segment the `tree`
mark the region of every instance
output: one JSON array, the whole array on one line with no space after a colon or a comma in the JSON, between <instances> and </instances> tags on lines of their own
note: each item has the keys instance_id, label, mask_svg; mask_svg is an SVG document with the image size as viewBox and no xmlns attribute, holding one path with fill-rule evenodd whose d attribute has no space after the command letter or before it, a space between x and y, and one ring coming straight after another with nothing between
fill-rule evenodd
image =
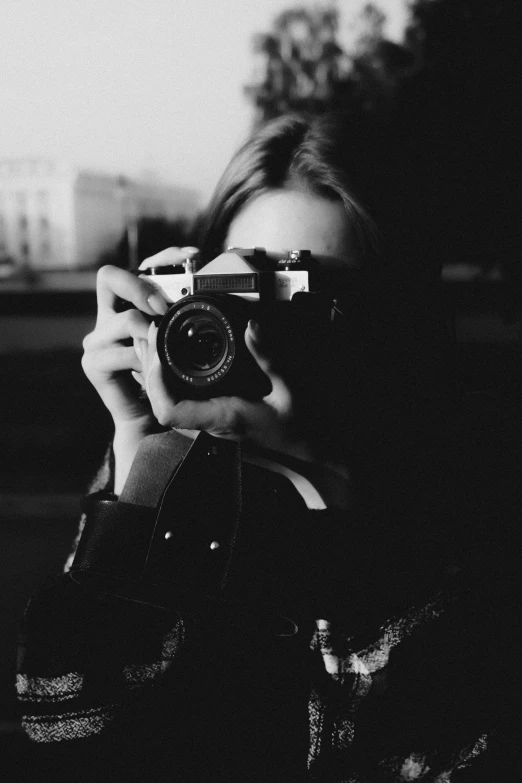
<instances>
[{"instance_id":1,"label":"tree","mask_svg":"<svg viewBox=\"0 0 522 783\"><path fill-rule=\"evenodd\" d=\"M356 85L355 96L359 105L359 111L380 115L388 113L391 104L396 96L397 90L404 78L415 69L416 59L411 49L393 42L385 38L384 32L386 16L375 4L368 3L362 10L356 21L358 32L353 48L351 77Z\"/></svg>"},{"instance_id":2,"label":"tree","mask_svg":"<svg viewBox=\"0 0 522 783\"><path fill-rule=\"evenodd\" d=\"M258 62L256 82L245 87L245 92L257 109L257 121L262 122L288 111L304 111L315 113L330 111L341 111L355 116L361 112L377 110L390 99L400 74L412 66L413 58L408 50L385 39L383 34L385 15L372 3L365 6L358 21L360 32L352 52L344 51L338 40L339 13L334 7L308 9L298 8L281 13L273 22L271 33L256 35L253 45Z\"/></svg>"},{"instance_id":3,"label":"tree","mask_svg":"<svg viewBox=\"0 0 522 783\"><path fill-rule=\"evenodd\" d=\"M425 251L434 258L450 261L473 260L488 268L496 264L511 274L520 233L519 207L517 203L519 144L515 131L519 109L521 4L510 0L415 0L411 7L411 21L406 32L407 45L418 54L419 68L402 81L395 108L396 145L411 168L410 179L420 197L413 209L412 217L425 227Z\"/></svg>"},{"instance_id":4,"label":"tree","mask_svg":"<svg viewBox=\"0 0 522 783\"><path fill-rule=\"evenodd\" d=\"M522 278L517 249L520 245L519 190L519 140L514 132L519 125L521 3L516 0L413 0L410 5L410 18L401 47L384 38L384 14L373 4L366 5L357 21L358 35L351 52L343 51L337 40L339 18L336 9L287 11L276 19L269 35L259 37L256 44L264 56L265 70L257 82L246 89L257 110L257 122L290 110L318 112L340 111L347 116L347 142L366 165L366 175L380 223L388 239L389 251L410 270L419 269L431 277L438 273L442 264L472 260L487 269L497 264L511 280Z\"/></svg>"},{"instance_id":5,"label":"tree","mask_svg":"<svg viewBox=\"0 0 522 783\"><path fill-rule=\"evenodd\" d=\"M336 12L330 9L309 11L303 8L284 12L275 19L271 33L256 36L253 43L255 52L260 62L259 75L257 82L246 87L245 92L257 108L259 121L270 119L290 110L319 112L329 108L334 97L335 86L344 84L349 70L349 64L345 54L335 40L338 20Z\"/></svg>"}]
</instances>

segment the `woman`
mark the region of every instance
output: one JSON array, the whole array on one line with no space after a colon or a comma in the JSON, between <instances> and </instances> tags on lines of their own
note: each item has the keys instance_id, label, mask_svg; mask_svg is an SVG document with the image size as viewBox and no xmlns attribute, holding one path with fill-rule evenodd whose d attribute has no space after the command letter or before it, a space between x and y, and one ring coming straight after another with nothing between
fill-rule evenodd
<instances>
[{"instance_id":1,"label":"woman","mask_svg":"<svg viewBox=\"0 0 522 783\"><path fill-rule=\"evenodd\" d=\"M491 700L498 692L500 674L487 671L488 648L473 619L477 611L498 636L502 625L481 591L470 591L459 560L458 535L450 536L451 516L441 485L440 453L451 393L441 379L442 344L427 316L405 306L380 255L377 229L358 193L341 122L333 118L286 117L264 126L238 152L222 177L206 215L200 254L207 261L227 247L264 247L269 254L308 248L326 272L348 272L338 292L334 321L320 337L303 346L276 333L269 323L248 322L245 345L271 384L271 392L260 401L231 397L199 401L175 399L168 387L155 348L156 330L150 319L167 311L167 302L146 279L112 267L103 268L98 275L98 320L85 342L84 370L114 419L113 462L96 483L112 503L124 493L139 449L148 435L174 429L191 438L203 430L219 440L243 442L243 460L264 470L253 483L252 520L246 519L243 552L259 551L251 560L253 588L243 570L239 584L253 613L264 592L291 612L292 633L274 633L270 623L222 622L207 613L203 619L85 589L63 577L33 598L26 615L27 652L19 667L18 686L27 732L54 761L53 770L75 764L75 774L125 780L328 781L463 780L466 767L487 770L483 758L496 720ZM256 519L255 506L282 472L300 498L272 506L276 519ZM194 254L195 248L168 248L141 267L177 263ZM193 477L192 493L206 493L203 475ZM134 306L119 313L121 298Z\"/></svg>"}]
</instances>

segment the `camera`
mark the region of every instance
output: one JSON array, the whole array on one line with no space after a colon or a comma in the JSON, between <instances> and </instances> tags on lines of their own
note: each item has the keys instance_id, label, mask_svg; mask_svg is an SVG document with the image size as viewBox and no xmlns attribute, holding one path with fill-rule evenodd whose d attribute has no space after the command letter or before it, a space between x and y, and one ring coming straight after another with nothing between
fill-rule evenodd
<instances>
[{"instance_id":1,"label":"camera","mask_svg":"<svg viewBox=\"0 0 522 783\"><path fill-rule=\"evenodd\" d=\"M310 331L316 333L332 319L333 299L320 288L325 276L309 250L292 250L282 255L269 254L262 248L230 248L195 271L193 261L187 261L181 266L154 267L142 272L172 305L158 323L157 349L167 383L177 399L204 399L235 395L251 400L260 399L271 391L271 384L246 347L244 335L249 319L255 319L279 346L286 345L289 360L301 351Z\"/></svg>"}]
</instances>

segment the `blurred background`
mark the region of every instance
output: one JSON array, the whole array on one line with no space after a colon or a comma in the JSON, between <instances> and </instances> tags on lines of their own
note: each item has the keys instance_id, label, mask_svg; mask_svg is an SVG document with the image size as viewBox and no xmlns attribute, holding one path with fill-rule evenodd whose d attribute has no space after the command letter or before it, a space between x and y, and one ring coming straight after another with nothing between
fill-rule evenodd
<instances>
[{"instance_id":1,"label":"blurred background","mask_svg":"<svg viewBox=\"0 0 522 783\"><path fill-rule=\"evenodd\" d=\"M288 111L343 111L349 119L347 140L365 172L370 198L388 241L389 252L423 287L440 280L442 302L455 333L459 381L464 389L488 391L511 404L520 399L520 320L521 297L518 102L520 83L520 3L503 0L352 0L296 5L288 0L110 0L3 2L0 46L0 384L3 413L0 435L0 757L17 766L21 780L31 763L16 716L13 682L16 629L33 586L64 561L75 533L81 496L100 462L110 436L110 420L80 370L81 340L94 324L96 269L105 262L128 266L169 245L193 244L201 210L230 156L255 124Z\"/></svg>"}]
</instances>

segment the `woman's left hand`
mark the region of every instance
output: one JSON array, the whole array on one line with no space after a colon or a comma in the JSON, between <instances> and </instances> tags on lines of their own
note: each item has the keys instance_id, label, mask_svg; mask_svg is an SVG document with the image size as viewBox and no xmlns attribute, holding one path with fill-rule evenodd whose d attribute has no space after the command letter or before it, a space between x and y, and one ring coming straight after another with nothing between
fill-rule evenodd
<instances>
[{"instance_id":1,"label":"woman's left hand","mask_svg":"<svg viewBox=\"0 0 522 783\"><path fill-rule=\"evenodd\" d=\"M310 457L310 450L306 443L306 438L295 432L294 411L292 392L263 343L259 326L256 322L250 321L245 332L245 341L248 349L261 369L270 381L273 390L259 402L253 402L237 397L219 397L204 401L176 400L165 384L163 370L156 349L157 327L152 323L149 328L148 341L135 341L135 347L141 361L142 374L134 373L136 380L142 383L151 404L154 416L162 426L188 430L204 431L217 437L244 441L259 447L271 449L306 459Z\"/></svg>"}]
</instances>

